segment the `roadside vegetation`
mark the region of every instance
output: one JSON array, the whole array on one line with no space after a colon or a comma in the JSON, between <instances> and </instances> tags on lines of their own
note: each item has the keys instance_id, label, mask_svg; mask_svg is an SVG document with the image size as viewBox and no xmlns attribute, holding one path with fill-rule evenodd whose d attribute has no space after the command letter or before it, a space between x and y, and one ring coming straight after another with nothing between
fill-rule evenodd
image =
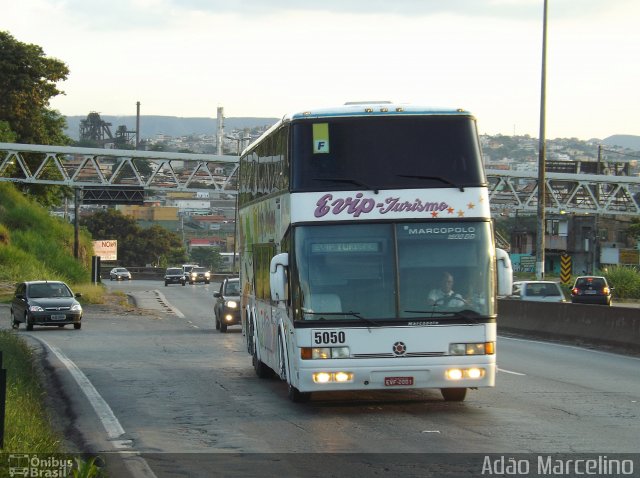
<instances>
[{"instance_id":1,"label":"roadside vegetation","mask_svg":"<svg viewBox=\"0 0 640 478\"><path fill-rule=\"evenodd\" d=\"M79 231L79 259L74 259L74 231L72 225L58 218L50 216L46 209L21 193L10 183L0 183L0 281L12 284L19 281L44 279L61 280L72 286L90 283L90 259L93 253L91 237L86 231Z\"/></svg>"},{"instance_id":2,"label":"roadside vegetation","mask_svg":"<svg viewBox=\"0 0 640 478\"><path fill-rule=\"evenodd\" d=\"M38 377L38 373L32 350L13 332L3 329L0 333L0 348L3 354L3 367L7 372L7 386L4 446L2 452L7 453L59 453L63 451L61 447L62 437L53 431L44 407L44 400L45 392Z\"/></svg>"}]
</instances>

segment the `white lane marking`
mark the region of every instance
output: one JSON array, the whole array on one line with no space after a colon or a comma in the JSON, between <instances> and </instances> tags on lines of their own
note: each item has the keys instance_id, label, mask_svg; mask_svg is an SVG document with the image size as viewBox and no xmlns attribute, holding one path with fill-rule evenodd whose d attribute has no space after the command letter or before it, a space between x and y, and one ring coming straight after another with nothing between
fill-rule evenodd
<instances>
[{"instance_id":1,"label":"white lane marking","mask_svg":"<svg viewBox=\"0 0 640 478\"><path fill-rule=\"evenodd\" d=\"M519 376L526 376L526 374L513 371L506 370L504 369L498 368L497 370L500 372L511 374Z\"/></svg>"},{"instance_id":2,"label":"white lane marking","mask_svg":"<svg viewBox=\"0 0 640 478\"><path fill-rule=\"evenodd\" d=\"M110 440L114 440L124 434L125 432L112 410L83 372L61 351L56 347L42 340L42 341L67 368L88 399L91 405L97 414L105 429Z\"/></svg>"},{"instance_id":3,"label":"white lane marking","mask_svg":"<svg viewBox=\"0 0 640 478\"><path fill-rule=\"evenodd\" d=\"M177 316L180 318L184 319L185 315L179 310L173 306L159 290L154 290L154 291L159 298L163 303L167 307Z\"/></svg>"},{"instance_id":4,"label":"white lane marking","mask_svg":"<svg viewBox=\"0 0 640 478\"><path fill-rule=\"evenodd\" d=\"M109 406L83 372L79 369L75 363L56 347L39 338L32 335L32 337L39 341L45 346L63 363L87 398L97 414L107 433L108 438L118 453L125 454L132 454L133 459L124 460L125 465L134 477L157 478L155 474L144 459L138 456L139 452L132 450L133 443L132 440L124 439L119 440L118 438L125 434L125 431Z\"/></svg>"},{"instance_id":5,"label":"white lane marking","mask_svg":"<svg viewBox=\"0 0 640 478\"><path fill-rule=\"evenodd\" d=\"M544 345L553 346L572 349L577 350L584 352L588 352L596 354L606 355L618 358L624 357L623 358L632 360L636 361L640 361L640 357L631 356L617 353L598 350L577 346L539 340L517 338L500 336L500 340L507 340L525 342L529 342Z\"/></svg>"}]
</instances>

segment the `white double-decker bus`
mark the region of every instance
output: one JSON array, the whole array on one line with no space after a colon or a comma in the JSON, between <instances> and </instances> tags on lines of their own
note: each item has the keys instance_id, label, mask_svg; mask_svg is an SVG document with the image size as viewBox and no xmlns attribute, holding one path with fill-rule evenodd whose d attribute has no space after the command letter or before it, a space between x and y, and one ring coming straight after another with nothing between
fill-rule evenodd
<instances>
[{"instance_id":1,"label":"white double-decker bus","mask_svg":"<svg viewBox=\"0 0 640 478\"><path fill-rule=\"evenodd\" d=\"M240 159L238 248L240 255L241 301L243 333L258 377L275 375L288 383L289 397L294 401L305 401L316 391L428 388L440 389L445 400L463 401L468 388L494 387L496 370L496 330L498 286L502 285L504 295L510 293L511 271L507 254L496 257L487 189L474 117L467 110L431 109L386 103L354 104L287 115L244 151ZM441 289L443 276L453 285L453 292Z\"/></svg>"}]
</instances>

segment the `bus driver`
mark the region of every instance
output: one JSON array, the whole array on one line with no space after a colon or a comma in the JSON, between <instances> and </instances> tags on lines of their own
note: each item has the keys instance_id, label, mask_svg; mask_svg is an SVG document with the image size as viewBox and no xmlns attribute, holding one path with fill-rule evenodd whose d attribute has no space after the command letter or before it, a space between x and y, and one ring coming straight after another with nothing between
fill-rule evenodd
<instances>
[{"instance_id":1,"label":"bus driver","mask_svg":"<svg viewBox=\"0 0 640 478\"><path fill-rule=\"evenodd\" d=\"M444 272L441 281L441 286L430 291L428 295L427 301L429 305L451 307L461 307L466 303L461 295L453 291L453 286L454 280L452 275L448 272Z\"/></svg>"}]
</instances>

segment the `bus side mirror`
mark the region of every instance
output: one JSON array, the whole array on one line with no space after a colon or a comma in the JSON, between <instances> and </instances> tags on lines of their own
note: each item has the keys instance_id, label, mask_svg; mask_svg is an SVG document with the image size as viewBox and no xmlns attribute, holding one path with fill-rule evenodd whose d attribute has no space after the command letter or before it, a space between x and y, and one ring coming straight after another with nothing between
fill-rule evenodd
<instances>
[{"instance_id":1,"label":"bus side mirror","mask_svg":"<svg viewBox=\"0 0 640 478\"><path fill-rule=\"evenodd\" d=\"M513 273L512 264L508 253L504 250L496 248L497 275L498 287L498 296L508 296L512 294L513 280Z\"/></svg>"},{"instance_id":2,"label":"bus side mirror","mask_svg":"<svg viewBox=\"0 0 640 478\"><path fill-rule=\"evenodd\" d=\"M278 302L287 300L287 275L286 271L288 266L288 253L282 253L272 257L270 264L270 288L272 301Z\"/></svg>"}]
</instances>

